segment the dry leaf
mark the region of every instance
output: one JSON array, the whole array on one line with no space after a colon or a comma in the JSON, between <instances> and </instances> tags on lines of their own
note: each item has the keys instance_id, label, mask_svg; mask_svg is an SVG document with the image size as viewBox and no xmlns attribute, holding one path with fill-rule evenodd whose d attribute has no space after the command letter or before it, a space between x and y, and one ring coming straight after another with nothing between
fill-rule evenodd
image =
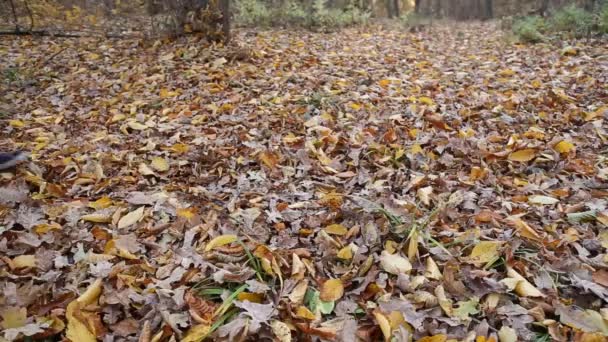
<instances>
[{"instance_id":1,"label":"dry leaf","mask_svg":"<svg viewBox=\"0 0 608 342\"><path fill-rule=\"evenodd\" d=\"M396 275L402 273L407 273L413 268L409 260L396 254L390 254L386 251L382 251L380 258L380 264L383 270L389 273Z\"/></svg>"},{"instance_id":2,"label":"dry leaf","mask_svg":"<svg viewBox=\"0 0 608 342\"><path fill-rule=\"evenodd\" d=\"M532 160L537 157L536 156L537 152L533 149L523 149L511 153L508 157L509 160L520 162L527 162Z\"/></svg>"},{"instance_id":3,"label":"dry leaf","mask_svg":"<svg viewBox=\"0 0 608 342\"><path fill-rule=\"evenodd\" d=\"M214 248L229 244L234 242L238 239L236 235L233 235L230 234L226 235L221 235L216 237L210 241L205 245L205 252L208 252L214 249Z\"/></svg>"},{"instance_id":4,"label":"dry leaf","mask_svg":"<svg viewBox=\"0 0 608 342\"><path fill-rule=\"evenodd\" d=\"M327 302L332 302L337 300L341 298L344 294L344 285L340 279L329 279L323 283L320 293L320 300Z\"/></svg>"},{"instance_id":5,"label":"dry leaf","mask_svg":"<svg viewBox=\"0 0 608 342\"><path fill-rule=\"evenodd\" d=\"M142 206L135 210L122 217L118 222L118 226L117 224L118 229L123 229L128 227L136 223L142 219L144 214L144 207Z\"/></svg>"}]
</instances>

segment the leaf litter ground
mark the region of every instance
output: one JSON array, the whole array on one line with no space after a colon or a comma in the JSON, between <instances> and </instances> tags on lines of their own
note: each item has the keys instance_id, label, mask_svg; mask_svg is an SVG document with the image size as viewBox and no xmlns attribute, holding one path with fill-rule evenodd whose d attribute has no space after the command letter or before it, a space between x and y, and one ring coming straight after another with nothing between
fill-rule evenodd
<instances>
[{"instance_id":1,"label":"leaf litter ground","mask_svg":"<svg viewBox=\"0 0 608 342\"><path fill-rule=\"evenodd\" d=\"M4 37L0 42L3 69L2 148L31 150L32 162L2 174L0 193L0 298L3 339L66 337L73 341L115 340L168 341L271 339L279 340L508 341L601 341L608 332L607 125L608 48L595 39L528 46L509 44L492 24L445 25L415 34L378 28L345 30L329 34L289 31L238 32L233 47L208 46L194 37L146 45L134 40L62 39Z\"/></svg>"}]
</instances>

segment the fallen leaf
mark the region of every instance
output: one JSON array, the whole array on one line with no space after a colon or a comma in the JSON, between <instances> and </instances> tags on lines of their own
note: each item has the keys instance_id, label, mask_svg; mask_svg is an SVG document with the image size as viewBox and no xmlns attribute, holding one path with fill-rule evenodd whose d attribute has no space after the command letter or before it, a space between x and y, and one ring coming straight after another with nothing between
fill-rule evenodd
<instances>
[{"instance_id":1,"label":"fallen leaf","mask_svg":"<svg viewBox=\"0 0 608 342\"><path fill-rule=\"evenodd\" d=\"M329 279L323 283L320 293L320 298L322 301L331 302L335 301L341 298L344 294L344 285L340 279Z\"/></svg>"},{"instance_id":2,"label":"fallen leaf","mask_svg":"<svg viewBox=\"0 0 608 342\"><path fill-rule=\"evenodd\" d=\"M511 153L508 157L509 160L520 162L527 162L532 160L537 157L536 156L537 152L533 149L523 149Z\"/></svg>"},{"instance_id":3,"label":"fallen leaf","mask_svg":"<svg viewBox=\"0 0 608 342\"><path fill-rule=\"evenodd\" d=\"M324 228L324 230L329 234L336 235L345 235L348 231L348 229L342 225L340 224L332 224Z\"/></svg>"},{"instance_id":4,"label":"fallen leaf","mask_svg":"<svg viewBox=\"0 0 608 342\"><path fill-rule=\"evenodd\" d=\"M161 157L155 157L154 159L153 157L151 164L152 168L160 172L165 172L169 170L169 165L165 159Z\"/></svg>"},{"instance_id":5,"label":"fallen leaf","mask_svg":"<svg viewBox=\"0 0 608 342\"><path fill-rule=\"evenodd\" d=\"M118 229L123 229L128 227L136 223L142 219L144 214L144 208L143 206L129 213L124 216L119 220L117 225Z\"/></svg>"},{"instance_id":6,"label":"fallen leaf","mask_svg":"<svg viewBox=\"0 0 608 342\"><path fill-rule=\"evenodd\" d=\"M400 256L396 254L390 254L386 251L382 251L380 258L380 264L383 270L389 273L396 275L402 273L408 273L412 268L412 266L408 259Z\"/></svg>"},{"instance_id":7,"label":"fallen leaf","mask_svg":"<svg viewBox=\"0 0 608 342\"><path fill-rule=\"evenodd\" d=\"M214 248L229 244L234 242L238 239L236 235L228 234L226 235L221 235L214 238L205 245L205 252L208 252L214 249Z\"/></svg>"},{"instance_id":8,"label":"fallen leaf","mask_svg":"<svg viewBox=\"0 0 608 342\"><path fill-rule=\"evenodd\" d=\"M468 261L479 266L485 264L492 262L498 259L500 247L502 246L502 242L498 241L482 241L477 243L471 252Z\"/></svg>"},{"instance_id":9,"label":"fallen leaf","mask_svg":"<svg viewBox=\"0 0 608 342\"><path fill-rule=\"evenodd\" d=\"M538 195L528 196L528 202L534 204L546 205L550 205L555 204L559 202L559 199L554 198L549 196Z\"/></svg>"}]
</instances>

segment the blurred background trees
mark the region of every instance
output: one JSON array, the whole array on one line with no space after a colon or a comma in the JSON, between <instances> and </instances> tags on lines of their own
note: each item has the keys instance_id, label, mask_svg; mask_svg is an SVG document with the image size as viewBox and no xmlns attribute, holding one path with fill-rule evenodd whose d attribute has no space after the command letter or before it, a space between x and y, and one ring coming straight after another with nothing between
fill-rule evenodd
<instances>
[{"instance_id":1,"label":"blurred background trees","mask_svg":"<svg viewBox=\"0 0 608 342\"><path fill-rule=\"evenodd\" d=\"M236 25L263 27L268 26L296 26L319 29L365 24L371 20L396 18L410 26L416 26L424 19L440 18L459 20L486 20L495 18L533 16L544 17L561 9L570 8L562 17L562 22L593 19L582 31L602 28L602 18L608 17L608 0L0 0L0 29L5 33L29 33L75 35L102 34L108 36L125 36L138 34L150 37L177 36L187 34L201 34L213 41L229 40L231 21ZM548 26L541 20L533 18L523 24L524 31L536 40L542 35L543 25Z\"/></svg>"}]
</instances>

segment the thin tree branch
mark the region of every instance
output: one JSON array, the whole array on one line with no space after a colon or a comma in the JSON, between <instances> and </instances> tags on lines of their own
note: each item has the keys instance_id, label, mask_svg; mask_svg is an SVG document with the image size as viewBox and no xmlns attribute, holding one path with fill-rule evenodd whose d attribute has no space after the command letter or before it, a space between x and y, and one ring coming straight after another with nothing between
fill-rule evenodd
<instances>
[{"instance_id":1,"label":"thin tree branch","mask_svg":"<svg viewBox=\"0 0 608 342\"><path fill-rule=\"evenodd\" d=\"M15 31L18 32L20 31L20 28L16 11L16 6L15 8L14 0L8 0L9 4L10 4L13 16L13 18L15 25Z\"/></svg>"}]
</instances>

